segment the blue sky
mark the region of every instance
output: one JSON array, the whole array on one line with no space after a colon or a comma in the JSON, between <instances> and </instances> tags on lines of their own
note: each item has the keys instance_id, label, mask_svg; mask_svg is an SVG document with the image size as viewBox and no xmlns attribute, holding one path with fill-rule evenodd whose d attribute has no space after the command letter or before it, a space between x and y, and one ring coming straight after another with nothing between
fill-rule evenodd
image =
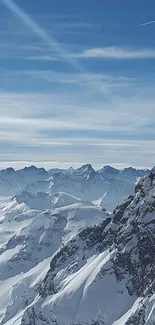
<instances>
[{"instance_id":1,"label":"blue sky","mask_svg":"<svg viewBox=\"0 0 155 325\"><path fill-rule=\"evenodd\" d=\"M88 162L97 168L107 163L120 168L130 165L137 167L150 167L155 165L155 40L155 23L141 25L155 20L155 0L81 0L77 1L69 0L0 0L0 107L0 167L12 166L16 168L32 164L43 165L47 168L58 166L62 167L77 166Z\"/></svg>"}]
</instances>

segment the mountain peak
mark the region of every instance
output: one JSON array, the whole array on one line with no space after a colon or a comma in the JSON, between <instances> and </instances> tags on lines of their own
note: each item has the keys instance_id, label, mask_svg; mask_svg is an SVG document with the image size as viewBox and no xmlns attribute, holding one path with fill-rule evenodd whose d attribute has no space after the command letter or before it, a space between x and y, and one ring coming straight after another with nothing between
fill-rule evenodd
<instances>
[{"instance_id":1,"label":"mountain peak","mask_svg":"<svg viewBox=\"0 0 155 325\"><path fill-rule=\"evenodd\" d=\"M14 173L16 171L11 167L7 168L5 171L8 173Z\"/></svg>"},{"instance_id":2,"label":"mountain peak","mask_svg":"<svg viewBox=\"0 0 155 325\"><path fill-rule=\"evenodd\" d=\"M91 164L86 164L82 166L79 168L75 170L78 172L94 172L95 171L92 166Z\"/></svg>"},{"instance_id":3,"label":"mountain peak","mask_svg":"<svg viewBox=\"0 0 155 325\"><path fill-rule=\"evenodd\" d=\"M33 174L33 173L36 174L43 174L48 175L47 171L42 167L43 168L37 168L36 166L32 165L33 166L26 167L18 171L18 173L23 173L30 174L28 173Z\"/></svg>"},{"instance_id":4,"label":"mountain peak","mask_svg":"<svg viewBox=\"0 0 155 325\"><path fill-rule=\"evenodd\" d=\"M114 177L118 177L117 176L120 172L121 171L109 165L107 165L105 166L99 170L98 171L99 175L100 173L102 177L107 180Z\"/></svg>"},{"instance_id":5,"label":"mountain peak","mask_svg":"<svg viewBox=\"0 0 155 325\"><path fill-rule=\"evenodd\" d=\"M2 169L1 172L6 173L14 173L15 171L12 167L8 167L10 168Z\"/></svg>"},{"instance_id":6,"label":"mountain peak","mask_svg":"<svg viewBox=\"0 0 155 325\"><path fill-rule=\"evenodd\" d=\"M30 166L26 167L23 168L24 171L32 170L36 170L35 171L39 169L35 166L33 165Z\"/></svg>"},{"instance_id":7,"label":"mountain peak","mask_svg":"<svg viewBox=\"0 0 155 325\"><path fill-rule=\"evenodd\" d=\"M94 174L95 172L95 171L91 165L92 164L86 164L77 169L73 172L73 176L77 177L77 176L82 178L85 179L89 179L90 175Z\"/></svg>"},{"instance_id":8,"label":"mountain peak","mask_svg":"<svg viewBox=\"0 0 155 325\"><path fill-rule=\"evenodd\" d=\"M71 173L74 172L74 168L72 166L68 168L67 171L67 172Z\"/></svg>"},{"instance_id":9,"label":"mountain peak","mask_svg":"<svg viewBox=\"0 0 155 325\"><path fill-rule=\"evenodd\" d=\"M104 167L99 170L100 171L110 172L115 173L119 173L119 170L109 165L105 165Z\"/></svg>"}]
</instances>

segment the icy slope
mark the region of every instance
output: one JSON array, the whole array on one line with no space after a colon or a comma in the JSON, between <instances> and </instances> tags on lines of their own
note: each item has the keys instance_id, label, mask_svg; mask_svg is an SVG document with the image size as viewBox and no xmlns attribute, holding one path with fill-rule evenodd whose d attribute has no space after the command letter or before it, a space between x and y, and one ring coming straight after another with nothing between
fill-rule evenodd
<instances>
[{"instance_id":1,"label":"icy slope","mask_svg":"<svg viewBox=\"0 0 155 325\"><path fill-rule=\"evenodd\" d=\"M50 268L41 285L38 290L33 302L22 311L23 314L20 321L22 325L40 324L75 325L79 324L130 325L152 325L155 321L155 286L154 282L155 274L155 185L155 169L136 184L136 193L123 202L123 204L117 207L111 217L107 216L102 223L97 226L88 227L78 232L75 237L63 244L53 257L50 264Z\"/></svg>"}]
</instances>

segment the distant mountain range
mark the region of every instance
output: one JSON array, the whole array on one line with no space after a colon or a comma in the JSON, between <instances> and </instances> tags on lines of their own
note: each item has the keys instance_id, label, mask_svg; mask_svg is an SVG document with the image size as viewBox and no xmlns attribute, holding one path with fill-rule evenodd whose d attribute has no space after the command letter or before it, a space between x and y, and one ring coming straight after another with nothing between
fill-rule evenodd
<instances>
[{"instance_id":1,"label":"distant mountain range","mask_svg":"<svg viewBox=\"0 0 155 325\"><path fill-rule=\"evenodd\" d=\"M23 169L15 171L12 167L5 170L0 170L0 196L10 196L21 193L22 191L33 192L31 193L45 192L52 194L59 192L64 192L82 199L82 200L93 201L110 211L114 209L116 205L122 202L128 195L133 193L135 184L138 178L147 174L150 170L139 170L131 167L120 170L114 168L110 166L104 166L102 169L95 171L90 164L87 164L77 169L70 168L66 170L62 169L52 169L47 171L43 168L36 168L35 166L27 167Z\"/></svg>"}]
</instances>

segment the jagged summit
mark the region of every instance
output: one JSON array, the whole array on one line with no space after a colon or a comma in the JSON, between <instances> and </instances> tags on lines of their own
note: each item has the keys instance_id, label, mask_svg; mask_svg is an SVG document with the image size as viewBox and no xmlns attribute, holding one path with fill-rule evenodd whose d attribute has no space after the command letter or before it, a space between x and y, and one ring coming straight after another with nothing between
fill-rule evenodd
<instances>
[{"instance_id":1,"label":"jagged summit","mask_svg":"<svg viewBox=\"0 0 155 325\"><path fill-rule=\"evenodd\" d=\"M43 173L41 172L47 173L45 169L43 167L39 168L37 168L37 167L33 165L29 167L25 167L22 169L17 171L17 173L27 172L28 173L33 172L31 173L35 172L33 173L40 173L38 172Z\"/></svg>"},{"instance_id":2,"label":"jagged summit","mask_svg":"<svg viewBox=\"0 0 155 325\"><path fill-rule=\"evenodd\" d=\"M24 167L23 169L20 170L38 170L38 168L36 166L32 165L28 167Z\"/></svg>"},{"instance_id":3,"label":"jagged summit","mask_svg":"<svg viewBox=\"0 0 155 325\"><path fill-rule=\"evenodd\" d=\"M9 167L9 168L1 170L1 172L10 173L14 173L16 171L11 167Z\"/></svg>"},{"instance_id":4,"label":"jagged summit","mask_svg":"<svg viewBox=\"0 0 155 325\"><path fill-rule=\"evenodd\" d=\"M116 174L117 174L121 171L120 170L113 167L109 165L106 165L100 169L99 172L105 171L106 172L110 172Z\"/></svg>"},{"instance_id":5,"label":"jagged summit","mask_svg":"<svg viewBox=\"0 0 155 325\"><path fill-rule=\"evenodd\" d=\"M149 170L146 169L142 170L131 167L126 167L128 168L125 168L121 171L119 176L124 177L142 177L149 173Z\"/></svg>"},{"instance_id":6,"label":"jagged summit","mask_svg":"<svg viewBox=\"0 0 155 325\"><path fill-rule=\"evenodd\" d=\"M116 178L120 172L121 171L117 169L108 165L106 166L105 166L99 170L98 171L99 174L102 175L103 178L105 179Z\"/></svg>"},{"instance_id":7,"label":"jagged summit","mask_svg":"<svg viewBox=\"0 0 155 325\"><path fill-rule=\"evenodd\" d=\"M80 167L81 168L75 169L72 173L72 177L76 179L80 179L78 180L83 179L87 180L92 176L90 175L95 174L95 171L91 165L92 164L86 164Z\"/></svg>"},{"instance_id":8,"label":"jagged summit","mask_svg":"<svg viewBox=\"0 0 155 325\"><path fill-rule=\"evenodd\" d=\"M91 164L86 164L84 165L74 171L77 173L88 173L95 172L95 171L92 166Z\"/></svg>"},{"instance_id":9,"label":"jagged summit","mask_svg":"<svg viewBox=\"0 0 155 325\"><path fill-rule=\"evenodd\" d=\"M102 197L102 207L107 209L108 211L112 211L116 205L120 203L130 194L134 193L134 185L138 178L148 173L144 170L140 171L132 168L120 171L110 166L104 166L100 171L95 171L91 164L86 164L77 169L71 168L65 170L63 169L53 169L47 172L44 168L38 168L34 166L26 167L20 170L1 171L0 172L0 196L8 196L18 194L24 191L37 193L38 192L46 192L50 193L65 192L76 197L89 201L101 200Z\"/></svg>"},{"instance_id":10,"label":"jagged summit","mask_svg":"<svg viewBox=\"0 0 155 325\"><path fill-rule=\"evenodd\" d=\"M74 168L72 166L68 168L67 172L72 173L74 172Z\"/></svg>"}]
</instances>

